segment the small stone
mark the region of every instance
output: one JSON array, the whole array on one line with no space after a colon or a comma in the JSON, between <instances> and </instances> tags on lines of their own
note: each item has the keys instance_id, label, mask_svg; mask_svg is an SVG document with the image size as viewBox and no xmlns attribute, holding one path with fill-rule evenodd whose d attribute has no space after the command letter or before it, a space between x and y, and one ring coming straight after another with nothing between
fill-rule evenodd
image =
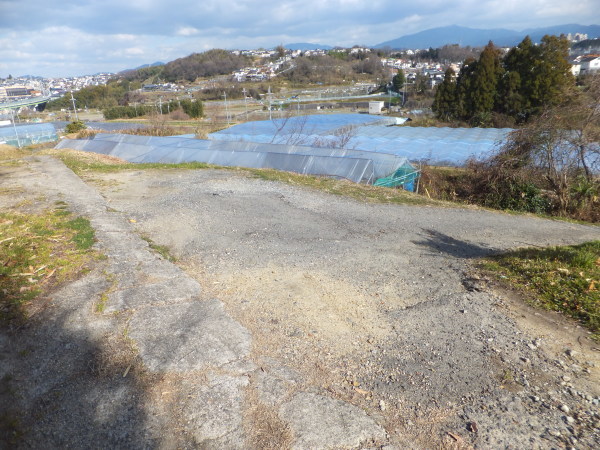
<instances>
[{"instance_id":1,"label":"small stone","mask_svg":"<svg viewBox=\"0 0 600 450\"><path fill-rule=\"evenodd\" d=\"M573 357L577 354L577 352L571 349L567 349L565 352L566 355L572 358Z\"/></svg>"},{"instance_id":2,"label":"small stone","mask_svg":"<svg viewBox=\"0 0 600 450\"><path fill-rule=\"evenodd\" d=\"M549 430L548 433L552 436L556 437L560 437L561 435L560 431L556 430Z\"/></svg>"},{"instance_id":3,"label":"small stone","mask_svg":"<svg viewBox=\"0 0 600 450\"><path fill-rule=\"evenodd\" d=\"M567 382L571 381L571 377L565 375L561 378L566 382Z\"/></svg>"},{"instance_id":4,"label":"small stone","mask_svg":"<svg viewBox=\"0 0 600 450\"><path fill-rule=\"evenodd\" d=\"M565 419L568 424L572 424L575 423L575 419L574 418L570 416L566 416Z\"/></svg>"},{"instance_id":5,"label":"small stone","mask_svg":"<svg viewBox=\"0 0 600 450\"><path fill-rule=\"evenodd\" d=\"M585 399L589 402L590 402L594 399L593 398L592 396L588 394L588 395L585 396Z\"/></svg>"},{"instance_id":6,"label":"small stone","mask_svg":"<svg viewBox=\"0 0 600 450\"><path fill-rule=\"evenodd\" d=\"M380 400L379 403L379 408L382 410L380 411L385 411L387 407L387 406L384 400Z\"/></svg>"},{"instance_id":7,"label":"small stone","mask_svg":"<svg viewBox=\"0 0 600 450\"><path fill-rule=\"evenodd\" d=\"M571 410L570 409L566 404L565 406L564 404L560 406L560 410L565 413L567 413Z\"/></svg>"},{"instance_id":8,"label":"small stone","mask_svg":"<svg viewBox=\"0 0 600 450\"><path fill-rule=\"evenodd\" d=\"M533 342L533 343L536 347L540 347L542 342L540 339L535 339Z\"/></svg>"},{"instance_id":9,"label":"small stone","mask_svg":"<svg viewBox=\"0 0 600 450\"><path fill-rule=\"evenodd\" d=\"M530 361L529 359L525 357L521 357L520 360L525 363L529 363Z\"/></svg>"},{"instance_id":10,"label":"small stone","mask_svg":"<svg viewBox=\"0 0 600 450\"><path fill-rule=\"evenodd\" d=\"M540 397L536 396L533 396L532 399L534 402L538 402L540 401Z\"/></svg>"}]
</instances>

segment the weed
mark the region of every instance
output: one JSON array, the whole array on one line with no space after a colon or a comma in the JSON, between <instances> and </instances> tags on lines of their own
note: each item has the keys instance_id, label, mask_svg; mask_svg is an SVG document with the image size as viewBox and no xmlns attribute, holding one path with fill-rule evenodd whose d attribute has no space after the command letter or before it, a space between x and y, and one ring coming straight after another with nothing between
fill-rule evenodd
<instances>
[{"instance_id":1,"label":"weed","mask_svg":"<svg viewBox=\"0 0 600 450\"><path fill-rule=\"evenodd\" d=\"M95 233L88 219L82 217L78 217L66 223L67 227L75 231L75 235L71 238L76 245L79 250L86 250L92 247L95 241Z\"/></svg>"},{"instance_id":2,"label":"weed","mask_svg":"<svg viewBox=\"0 0 600 450\"><path fill-rule=\"evenodd\" d=\"M80 218L69 221L64 217L57 215L55 210L49 210L39 214L0 213L0 288L0 319L7 321L26 318L25 305L39 295L57 285L82 273L94 254L88 250L93 242L93 230L86 219Z\"/></svg>"},{"instance_id":3,"label":"weed","mask_svg":"<svg viewBox=\"0 0 600 450\"><path fill-rule=\"evenodd\" d=\"M170 249L166 246L160 245L155 243L150 237L146 235L141 235L142 239L148 243L149 247L160 255L166 260L171 262L175 262L176 258L170 253Z\"/></svg>"},{"instance_id":4,"label":"weed","mask_svg":"<svg viewBox=\"0 0 600 450\"><path fill-rule=\"evenodd\" d=\"M600 338L600 241L592 241L580 245L543 248L528 248L514 251L484 261L483 267L505 277L509 282L522 288L531 295L533 303L547 309L559 311L579 320L593 332L596 338Z\"/></svg>"},{"instance_id":5,"label":"weed","mask_svg":"<svg viewBox=\"0 0 600 450\"><path fill-rule=\"evenodd\" d=\"M99 301L96 305L94 310L98 313L103 313L106 307L106 305L108 301L108 294L107 292L103 292Z\"/></svg>"}]
</instances>

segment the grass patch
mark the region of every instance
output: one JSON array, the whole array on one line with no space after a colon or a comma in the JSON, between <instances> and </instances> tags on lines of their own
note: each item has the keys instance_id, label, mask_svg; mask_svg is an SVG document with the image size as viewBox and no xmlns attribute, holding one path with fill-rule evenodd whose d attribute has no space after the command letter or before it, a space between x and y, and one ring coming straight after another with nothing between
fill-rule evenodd
<instances>
[{"instance_id":1,"label":"grass patch","mask_svg":"<svg viewBox=\"0 0 600 450\"><path fill-rule=\"evenodd\" d=\"M170 249L166 246L160 245L155 243L150 237L146 235L141 235L142 239L146 241L151 249L160 255L166 260L172 262L176 262L176 258L170 253Z\"/></svg>"},{"instance_id":2,"label":"grass patch","mask_svg":"<svg viewBox=\"0 0 600 450\"><path fill-rule=\"evenodd\" d=\"M0 213L0 320L7 321L26 318L26 305L36 297L63 282L72 279L84 270L94 254L89 250L94 241L94 232L88 220L80 217L70 220L64 213L64 209L46 211L40 214Z\"/></svg>"},{"instance_id":3,"label":"grass patch","mask_svg":"<svg viewBox=\"0 0 600 450\"><path fill-rule=\"evenodd\" d=\"M19 159L31 155L31 152L25 149L15 147L8 145L0 144L0 161L6 161L10 160Z\"/></svg>"},{"instance_id":4,"label":"grass patch","mask_svg":"<svg viewBox=\"0 0 600 450\"><path fill-rule=\"evenodd\" d=\"M578 320L592 331L595 338L600 339L600 240L573 246L562 246L543 248L527 248L500 255L484 261L483 267L500 275L507 281L524 289L530 294L533 303L547 309L562 312Z\"/></svg>"},{"instance_id":5,"label":"grass patch","mask_svg":"<svg viewBox=\"0 0 600 450\"><path fill-rule=\"evenodd\" d=\"M241 169L250 173L255 177L265 180L282 182L292 185L309 187L323 191L331 194L343 196L366 202L406 204L413 205L426 205L449 206L449 203L428 199L419 195L400 189L381 187L354 183L346 180L338 180L330 178L296 174L269 169Z\"/></svg>"},{"instance_id":6,"label":"grass patch","mask_svg":"<svg viewBox=\"0 0 600 450\"><path fill-rule=\"evenodd\" d=\"M166 169L185 169L189 170L196 169L204 169L210 167L208 164L199 162L189 162L177 164L155 163L130 163L121 159L103 155L87 152L68 150L53 150L43 152L43 154L49 154L57 157L62 160L65 165L79 175L88 172L94 172L109 173L127 170Z\"/></svg>"}]
</instances>

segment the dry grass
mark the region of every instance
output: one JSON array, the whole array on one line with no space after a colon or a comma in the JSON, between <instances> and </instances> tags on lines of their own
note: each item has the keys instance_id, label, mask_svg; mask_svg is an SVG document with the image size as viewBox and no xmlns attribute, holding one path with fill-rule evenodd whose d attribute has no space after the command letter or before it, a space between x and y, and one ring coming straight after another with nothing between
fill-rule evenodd
<instances>
[{"instance_id":1,"label":"dry grass","mask_svg":"<svg viewBox=\"0 0 600 450\"><path fill-rule=\"evenodd\" d=\"M120 165L131 164L124 160L113 156L112 156L70 149L44 149L38 154L55 156L63 160L68 159L76 160L86 164Z\"/></svg>"},{"instance_id":2,"label":"dry grass","mask_svg":"<svg viewBox=\"0 0 600 450\"><path fill-rule=\"evenodd\" d=\"M270 407L261 402L256 391L251 387L246 390L246 409L244 419L244 427L248 435L248 440L249 448L253 449L268 450L277 450L290 448L293 441L293 435L289 425L280 419L276 411L276 407Z\"/></svg>"},{"instance_id":3,"label":"dry grass","mask_svg":"<svg viewBox=\"0 0 600 450\"><path fill-rule=\"evenodd\" d=\"M9 161L7 160L19 159L30 155L32 154L28 150L22 149L8 145L0 144L0 161Z\"/></svg>"}]
</instances>

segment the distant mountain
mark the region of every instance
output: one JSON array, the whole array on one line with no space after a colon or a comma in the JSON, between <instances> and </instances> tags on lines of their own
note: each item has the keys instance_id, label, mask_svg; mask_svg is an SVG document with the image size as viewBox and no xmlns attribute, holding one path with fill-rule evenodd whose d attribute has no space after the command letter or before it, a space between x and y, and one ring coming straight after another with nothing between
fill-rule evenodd
<instances>
[{"instance_id":1,"label":"distant mountain","mask_svg":"<svg viewBox=\"0 0 600 450\"><path fill-rule=\"evenodd\" d=\"M315 50L319 49L324 50L330 50L334 47L327 45L320 44L304 43L293 43L289 44L286 44L283 46L287 49L292 50L299 50L303 51L308 50Z\"/></svg>"},{"instance_id":2,"label":"distant mountain","mask_svg":"<svg viewBox=\"0 0 600 450\"><path fill-rule=\"evenodd\" d=\"M374 48L411 49L438 48L448 44L458 44L462 46L468 46L477 47L486 45L491 40L498 46L515 46L527 35L535 42L539 42L544 35L549 34L558 35L572 33L586 33L590 39L600 36L600 25L588 25L567 24L555 26L518 31L503 29L476 29L454 25L426 30L375 45Z\"/></svg>"}]
</instances>

